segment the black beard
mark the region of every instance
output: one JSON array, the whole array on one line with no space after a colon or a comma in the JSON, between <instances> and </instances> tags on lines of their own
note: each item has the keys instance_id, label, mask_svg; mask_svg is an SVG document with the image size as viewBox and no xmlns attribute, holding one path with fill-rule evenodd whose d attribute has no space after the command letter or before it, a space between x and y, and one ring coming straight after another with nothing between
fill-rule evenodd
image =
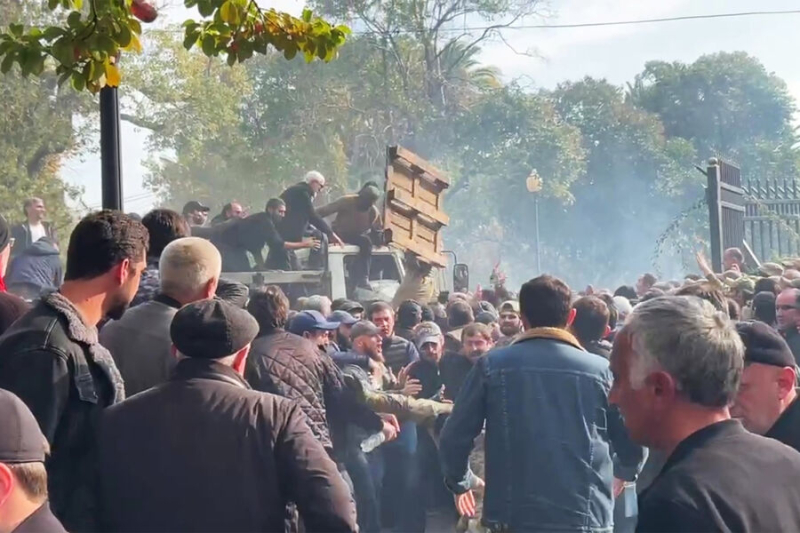
<instances>
[{"instance_id":1,"label":"black beard","mask_svg":"<svg viewBox=\"0 0 800 533\"><path fill-rule=\"evenodd\" d=\"M120 320L129 307L130 303L119 304L117 305L107 311L106 315L109 319L116 320Z\"/></svg>"}]
</instances>

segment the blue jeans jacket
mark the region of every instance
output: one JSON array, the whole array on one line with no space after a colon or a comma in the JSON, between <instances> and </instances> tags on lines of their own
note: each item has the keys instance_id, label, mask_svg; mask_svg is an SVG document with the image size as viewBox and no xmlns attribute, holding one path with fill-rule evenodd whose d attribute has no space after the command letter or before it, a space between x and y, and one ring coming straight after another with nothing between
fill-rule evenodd
<instances>
[{"instance_id":1,"label":"blue jeans jacket","mask_svg":"<svg viewBox=\"0 0 800 533\"><path fill-rule=\"evenodd\" d=\"M584 351L569 333L555 328L537 328L528 332L511 346L493 350L478 362L461 389L453 411L441 434L440 453L446 485L457 494L468 491L473 477L468 467L468 458L474 439L486 424L486 488L482 523L493 529L513 531L560 531L610 532L613 528L612 476L634 481L646 451L630 441L618 411L608 404L611 375L607 359Z\"/></svg>"}]
</instances>

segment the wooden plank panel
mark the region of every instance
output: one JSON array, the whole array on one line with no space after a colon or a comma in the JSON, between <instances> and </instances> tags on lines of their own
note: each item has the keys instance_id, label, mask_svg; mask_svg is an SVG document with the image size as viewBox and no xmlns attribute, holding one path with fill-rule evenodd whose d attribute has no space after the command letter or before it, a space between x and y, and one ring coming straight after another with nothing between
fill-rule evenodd
<instances>
[{"instance_id":1,"label":"wooden plank panel","mask_svg":"<svg viewBox=\"0 0 800 533\"><path fill-rule=\"evenodd\" d=\"M397 189L387 191L387 198L389 202L399 202L408 208L423 214L442 225L449 225L449 217L445 214L437 210L430 205L408 194L404 191Z\"/></svg>"}]
</instances>

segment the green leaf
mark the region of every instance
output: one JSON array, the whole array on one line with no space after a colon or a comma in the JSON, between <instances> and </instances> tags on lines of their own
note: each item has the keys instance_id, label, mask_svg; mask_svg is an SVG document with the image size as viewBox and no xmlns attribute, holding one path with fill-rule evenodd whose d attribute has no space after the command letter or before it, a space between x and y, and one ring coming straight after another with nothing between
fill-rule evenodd
<instances>
[{"instance_id":1,"label":"green leaf","mask_svg":"<svg viewBox=\"0 0 800 533\"><path fill-rule=\"evenodd\" d=\"M13 66L16 59L16 53L8 53L0 64L0 73L5 74L9 72Z\"/></svg>"},{"instance_id":2,"label":"green leaf","mask_svg":"<svg viewBox=\"0 0 800 533\"><path fill-rule=\"evenodd\" d=\"M75 10L79 11L82 9L83 5L83 0L72 0L72 5Z\"/></svg>"},{"instance_id":3,"label":"green leaf","mask_svg":"<svg viewBox=\"0 0 800 533\"><path fill-rule=\"evenodd\" d=\"M229 52L228 54L227 61L228 66L233 67L235 64L237 60L237 55L234 53Z\"/></svg>"},{"instance_id":4,"label":"green leaf","mask_svg":"<svg viewBox=\"0 0 800 533\"><path fill-rule=\"evenodd\" d=\"M31 69L31 73L38 77L43 73L45 66L46 56L43 54L37 54L36 58L33 60L33 64Z\"/></svg>"},{"instance_id":5,"label":"green leaf","mask_svg":"<svg viewBox=\"0 0 800 533\"><path fill-rule=\"evenodd\" d=\"M236 11L236 8L230 0L223 3L219 11L221 19L225 22L231 24L237 24L238 18Z\"/></svg>"},{"instance_id":6,"label":"green leaf","mask_svg":"<svg viewBox=\"0 0 800 533\"><path fill-rule=\"evenodd\" d=\"M141 24L138 20L134 19L130 19L129 22L129 28L131 32L141 35L142 33L142 28Z\"/></svg>"},{"instance_id":7,"label":"green leaf","mask_svg":"<svg viewBox=\"0 0 800 533\"><path fill-rule=\"evenodd\" d=\"M198 0L198 9L200 13L203 17L208 17L215 13L215 6L211 0Z\"/></svg>"},{"instance_id":8,"label":"green leaf","mask_svg":"<svg viewBox=\"0 0 800 533\"><path fill-rule=\"evenodd\" d=\"M187 19L182 25L182 27L189 29L190 27L193 28L199 26L197 22L192 19Z\"/></svg>"},{"instance_id":9,"label":"green leaf","mask_svg":"<svg viewBox=\"0 0 800 533\"><path fill-rule=\"evenodd\" d=\"M48 0L48 9L51 11L55 10L59 5L59 0Z\"/></svg>"},{"instance_id":10,"label":"green leaf","mask_svg":"<svg viewBox=\"0 0 800 533\"><path fill-rule=\"evenodd\" d=\"M304 7L302 14L302 18L304 22L308 23L311 21L313 13L311 9L305 8Z\"/></svg>"},{"instance_id":11,"label":"green leaf","mask_svg":"<svg viewBox=\"0 0 800 533\"><path fill-rule=\"evenodd\" d=\"M5 41L1 43L0 44L0 56L4 55L16 46L15 42L9 41Z\"/></svg>"},{"instance_id":12,"label":"green leaf","mask_svg":"<svg viewBox=\"0 0 800 533\"><path fill-rule=\"evenodd\" d=\"M51 26L44 29L43 35L46 40L53 40L61 36L65 33L63 29L59 27Z\"/></svg>"},{"instance_id":13,"label":"green leaf","mask_svg":"<svg viewBox=\"0 0 800 533\"><path fill-rule=\"evenodd\" d=\"M19 24L10 24L9 26L9 30L11 34L15 37L19 38L23 35L24 29L23 25Z\"/></svg>"},{"instance_id":14,"label":"green leaf","mask_svg":"<svg viewBox=\"0 0 800 533\"><path fill-rule=\"evenodd\" d=\"M82 28L81 19L81 13L77 11L72 11L67 19L67 23L69 27L75 30Z\"/></svg>"},{"instance_id":15,"label":"green leaf","mask_svg":"<svg viewBox=\"0 0 800 533\"><path fill-rule=\"evenodd\" d=\"M184 0L184 4L186 8L193 8L198 2L198 0Z\"/></svg>"},{"instance_id":16,"label":"green leaf","mask_svg":"<svg viewBox=\"0 0 800 533\"><path fill-rule=\"evenodd\" d=\"M132 38L132 34L131 30L127 27L123 26L120 30L120 32L116 39L120 47L124 48L130 45Z\"/></svg>"},{"instance_id":17,"label":"green leaf","mask_svg":"<svg viewBox=\"0 0 800 533\"><path fill-rule=\"evenodd\" d=\"M200 34L199 30L191 30L191 31L187 29L185 38L183 42L183 45L186 50L189 50L196 44Z\"/></svg>"},{"instance_id":18,"label":"green leaf","mask_svg":"<svg viewBox=\"0 0 800 533\"><path fill-rule=\"evenodd\" d=\"M77 72L73 72L71 77L72 85L75 90L79 92L83 91L86 85L85 79L81 73Z\"/></svg>"},{"instance_id":19,"label":"green leaf","mask_svg":"<svg viewBox=\"0 0 800 533\"><path fill-rule=\"evenodd\" d=\"M285 50L284 51L284 55L285 59L290 60L292 60L296 55L298 50L296 46L292 43L291 45L287 46Z\"/></svg>"},{"instance_id":20,"label":"green leaf","mask_svg":"<svg viewBox=\"0 0 800 533\"><path fill-rule=\"evenodd\" d=\"M118 48L117 44L109 37L105 35L99 35L96 39L96 47L104 52L110 56L116 55ZM123 44L121 41L119 45L125 46L130 43ZM130 32L128 32L128 36L130 36Z\"/></svg>"},{"instance_id":21,"label":"green leaf","mask_svg":"<svg viewBox=\"0 0 800 533\"><path fill-rule=\"evenodd\" d=\"M204 54L210 57L215 54L216 50L216 45L214 37L207 35L202 38L202 49Z\"/></svg>"}]
</instances>

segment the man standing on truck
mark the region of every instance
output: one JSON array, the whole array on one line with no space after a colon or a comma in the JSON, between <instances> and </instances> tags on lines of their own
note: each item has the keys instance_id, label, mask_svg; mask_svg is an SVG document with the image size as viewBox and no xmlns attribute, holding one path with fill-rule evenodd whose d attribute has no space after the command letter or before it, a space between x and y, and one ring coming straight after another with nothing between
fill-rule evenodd
<instances>
[{"instance_id":1,"label":"man standing on truck","mask_svg":"<svg viewBox=\"0 0 800 533\"><path fill-rule=\"evenodd\" d=\"M357 260L353 266L351 273L355 286L371 290L369 283L369 276L373 243L370 233L381 229L381 218L376 203L380 196L380 189L374 181L367 181L356 194L345 195L334 201L318 209L317 214L321 217L327 217L333 214L337 215L332 225L333 231L340 236L345 243L352 244L359 246L359 254Z\"/></svg>"},{"instance_id":2,"label":"man standing on truck","mask_svg":"<svg viewBox=\"0 0 800 533\"><path fill-rule=\"evenodd\" d=\"M332 230L325 220L317 214L313 204L313 199L325 185L325 178L319 171L312 171L307 173L303 181L288 188L280 195L286 206L286 214L278 227L282 239L287 242L301 242L304 236L306 228L309 223L322 233L328 237L329 241L335 244L343 245L342 240ZM289 253L292 263L297 263L293 259L293 253Z\"/></svg>"}]
</instances>

